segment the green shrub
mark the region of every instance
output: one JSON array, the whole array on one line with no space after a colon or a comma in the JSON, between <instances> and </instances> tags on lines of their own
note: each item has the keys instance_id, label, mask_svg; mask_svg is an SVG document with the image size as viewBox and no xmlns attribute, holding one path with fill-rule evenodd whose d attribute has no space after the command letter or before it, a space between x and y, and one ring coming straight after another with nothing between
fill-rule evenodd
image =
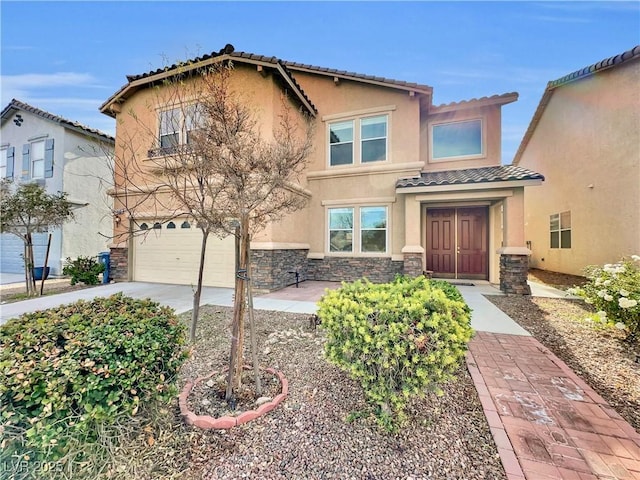
<instances>
[{"instance_id":1,"label":"green shrub","mask_svg":"<svg viewBox=\"0 0 640 480\"><path fill-rule=\"evenodd\" d=\"M63 268L63 275L71 276L71 285L74 285L79 282L89 285L95 285L99 283L99 279L98 275L105 271L105 267L102 263L98 262L96 258L79 256L74 260L68 257L65 261L66 262Z\"/></svg>"},{"instance_id":2,"label":"green shrub","mask_svg":"<svg viewBox=\"0 0 640 480\"><path fill-rule=\"evenodd\" d=\"M586 273L589 280L584 286L569 289L568 293L574 294L583 298L585 302L592 305L597 312L591 317L595 322L613 325L627 332L627 338L631 341L640 340L640 256L635 255L614 264L606 264L602 266L587 266Z\"/></svg>"},{"instance_id":3,"label":"green shrub","mask_svg":"<svg viewBox=\"0 0 640 480\"><path fill-rule=\"evenodd\" d=\"M184 359L185 326L177 320L172 310L149 300L134 300L119 293L108 298L98 298L90 302L83 301L49 310L26 314L0 326L0 398L2 407L0 432L4 435L3 455L26 455L33 460L57 461L68 453L70 446L95 441L97 433L106 425L137 413L140 406L157 402L167 402L176 395L175 376Z\"/></svg>"},{"instance_id":4,"label":"green shrub","mask_svg":"<svg viewBox=\"0 0 640 480\"><path fill-rule=\"evenodd\" d=\"M470 311L455 288L446 288L451 297L424 277L413 279L399 276L395 281L385 284L373 284L365 279L351 283L342 283L342 288L326 293L318 304L322 327L326 332L325 355L329 361L346 371L361 383L367 401L372 405L379 424L390 430L394 430L406 421L405 408L410 397L423 395L427 388L440 393L439 384L451 378L466 350L466 346L473 334L470 324Z\"/></svg>"}]
</instances>

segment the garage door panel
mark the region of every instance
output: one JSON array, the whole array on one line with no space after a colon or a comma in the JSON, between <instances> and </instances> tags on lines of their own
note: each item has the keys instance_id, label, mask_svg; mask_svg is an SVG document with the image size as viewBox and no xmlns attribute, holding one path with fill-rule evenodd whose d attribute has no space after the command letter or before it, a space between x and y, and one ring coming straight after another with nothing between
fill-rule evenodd
<instances>
[{"instance_id":1,"label":"garage door panel","mask_svg":"<svg viewBox=\"0 0 640 480\"><path fill-rule=\"evenodd\" d=\"M193 285L197 283L202 234L198 228L182 228L168 229L164 228L150 231L145 236L134 239L134 280L139 281ZM212 235L208 238L203 281L204 286L233 287L234 281L235 251L235 242L233 236L222 239Z\"/></svg>"}]
</instances>

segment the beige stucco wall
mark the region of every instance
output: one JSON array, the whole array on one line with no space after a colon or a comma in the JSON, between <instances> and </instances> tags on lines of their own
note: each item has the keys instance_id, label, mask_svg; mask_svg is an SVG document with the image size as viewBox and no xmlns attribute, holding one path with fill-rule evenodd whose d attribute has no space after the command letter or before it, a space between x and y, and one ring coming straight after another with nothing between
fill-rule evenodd
<instances>
[{"instance_id":1,"label":"beige stucco wall","mask_svg":"<svg viewBox=\"0 0 640 480\"><path fill-rule=\"evenodd\" d=\"M313 153L310 157L305 185L312 195L307 209L287 217L272 229L272 241L280 243L295 241L309 244L311 256L328 254L326 232L328 207L368 205L386 205L389 209L389 250L386 256L399 255L404 244L404 209L395 199L395 182L401 176L417 175L423 167L419 160L420 141L419 130L420 105L417 96L410 96L408 92L343 80L336 84L332 77L307 74L303 72L297 72L294 77L318 110L315 126ZM388 114L388 160L380 162L329 167L328 146L328 126L330 122L370 116L380 114Z\"/></svg>"},{"instance_id":2,"label":"beige stucco wall","mask_svg":"<svg viewBox=\"0 0 640 480\"><path fill-rule=\"evenodd\" d=\"M159 111L168 104L188 103L197 99L203 87L197 81L187 80L176 90L175 85L139 90L119 106L120 113L117 114L116 141L116 184L122 187L124 175L130 179L129 183L150 192L158 182L156 175L150 175L150 170L162 163L164 158L149 159L147 154L148 150L157 146L157 137L159 129ZM235 65L230 83L233 92L246 104L251 106L261 133L265 138L271 138L274 127L280 122L280 115L287 104L294 118L303 134L303 121L297 110L298 106L289 99L283 98L283 90L275 84L271 75L263 75L253 66ZM135 200L131 196L126 206L123 198L116 195L114 209L135 210L135 214L149 218L154 215L160 217L172 213L177 204L169 202L165 194L159 204L149 199L136 205L143 196ZM129 223L125 220L113 224L119 244L125 238ZM271 238L269 229L259 235L263 241L275 241ZM128 169L125 174L123 166Z\"/></svg>"},{"instance_id":3,"label":"beige stucco wall","mask_svg":"<svg viewBox=\"0 0 640 480\"><path fill-rule=\"evenodd\" d=\"M501 164L501 107L496 105L479 108L467 108L456 111L423 114L420 127L420 135L423 140L420 150L420 158L425 164L425 171L435 171L496 166ZM431 127L435 124L472 120L480 119L482 123L482 130L484 146L484 154L466 159L458 159L450 161L433 160L431 156Z\"/></svg>"},{"instance_id":4,"label":"beige stucco wall","mask_svg":"<svg viewBox=\"0 0 640 480\"><path fill-rule=\"evenodd\" d=\"M622 256L640 253L640 88L640 60L627 63L560 87L555 90L519 162L520 166L538 171L546 177L542 186L526 190L526 239L532 242L531 266L543 269L573 274L583 274L584 266L618 261ZM549 237L549 215L571 210L572 232L572 247L568 249L551 249Z\"/></svg>"}]
</instances>

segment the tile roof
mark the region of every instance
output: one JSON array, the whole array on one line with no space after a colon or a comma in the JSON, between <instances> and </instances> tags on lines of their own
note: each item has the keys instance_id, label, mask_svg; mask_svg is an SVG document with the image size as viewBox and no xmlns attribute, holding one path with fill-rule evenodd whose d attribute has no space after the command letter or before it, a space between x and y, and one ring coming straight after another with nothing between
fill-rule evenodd
<instances>
[{"instance_id":1,"label":"tile roof","mask_svg":"<svg viewBox=\"0 0 640 480\"><path fill-rule=\"evenodd\" d=\"M396 188L422 187L452 185L459 185L498 182L529 180L544 180L544 176L540 174L521 167L510 165L502 165L498 166L433 172L424 172L418 177L399 179L396 183Z\"/></svg>"},{"instance_id":2,"label":"tile roof","mask_svg":"<svg viewBox=\"0 0 640 480\"><path fill-rule=\"evenodd\" d=\"M217 52L213 52L190 60L187 62L194 64L225 55L234 58L274 64L280 63L285 66L290 70L307 71L333 76L369 81L386 84L393 86L412 88L419 90L427 90L429 94L432 88L426 85L364 74L300 63L281 60L274 56L267 56L239 51L235 51L233 45L227 44L224 48ZM155 75L177 68L177 63L166 68L160 68L152 71L137 75L126 75L129 82Z\"/></svg>"},{"instance_id":3,"label":"tile roof","mask_svg":"<svg viewBox=\"0 0 640 480\"><path fill-rule=\"evenodd\" d=\"M624 63L634 58L640 58L640 45L636 45L636 46L627 51L600 61L594 64L571 73L553 81L548 82L547 90L553 89L581 78L587 77L596 73Z\"/></svg>"},{"instance_id":4,"label":"tile roof","mask_svg":"<svg viewBox=\"0 0 640 480\"><path fill-rule=\"evenodd\" d=\"M66 128L72 129L81 133L99 137L111 143L115 142L115 138L101 131L71 120L59 116L32 106L13 98L10 103L2 110L0 117L3 121L11 116L13 111L20 110L29 112L59 124Z\"/></svg>"},{"instance_id":5,"label":"tile roof","mask_svg":"<svg viewBox=\"0 0 640 480\"><path fill-rule=\"evenodd\" d=\"M269 65L279 70L284 80L292 86L307 105L317 114L317 109L295 79L292 72L308 72L379 85L432 95L432 87L426 85L340 70L281 60L274 56L267 56L233 50L233 45L227 44L223 49L188 60L185 64L196 66L201 63L213 62L226 59L242 61L252 63ZM107 106L125 94L132 83L147 79L151 81L152 77L166 73L179 68L178 63L140 74L126 76L128 83L122 87L100 107L101 112L109 114Z\"/></svg>"},{"instance_id":6,"label":"tile roof","mask_svg":"<svg viewBox=\"0 0 640 480\"><path fill-rule=\"evenodd\" d=\"M529 125L525 133L513 160L514 165L519 162L523 153L533 134L554 91L555 90L575 81L592 76L598 73L631 61L640 59L640 45L636 45L635 47L620 54L607 58L589 66L573 72L558 79L548 82L546 88Z\"/></svg>"},{"instance_id":7,"label":"tile roof","mask_svg":"<svg viewBox=\"0 0 640 480\"><path fill-rule=\"evenodd\" d=\"M476 107L480 105L498 104L502 105L516 101L519 95L516 91L508 93L478 98L473 98L469 100L465 100L458 102L452 102L447 104L443 104L431 107L430 112L433 113L437 113L469 107Z\"/></svg>"}]
</instances>

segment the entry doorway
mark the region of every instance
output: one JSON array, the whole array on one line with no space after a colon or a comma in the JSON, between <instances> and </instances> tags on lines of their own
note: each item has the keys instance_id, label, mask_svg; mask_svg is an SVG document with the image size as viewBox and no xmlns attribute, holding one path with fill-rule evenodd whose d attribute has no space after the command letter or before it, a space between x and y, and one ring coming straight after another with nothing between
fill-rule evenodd
<instances>
[{"instance_id":1,"label":"entry doorway","mask_svg":"<svg viewBox=\"0 0 640 480\"><path fill-rule=\"evenodd\" d=\"M452 208L427 208L426 254L426 268L433 272L433 276L444 278L488 280L488 211L486 207L464 207Z\"/></svg>"}]
</instances>

